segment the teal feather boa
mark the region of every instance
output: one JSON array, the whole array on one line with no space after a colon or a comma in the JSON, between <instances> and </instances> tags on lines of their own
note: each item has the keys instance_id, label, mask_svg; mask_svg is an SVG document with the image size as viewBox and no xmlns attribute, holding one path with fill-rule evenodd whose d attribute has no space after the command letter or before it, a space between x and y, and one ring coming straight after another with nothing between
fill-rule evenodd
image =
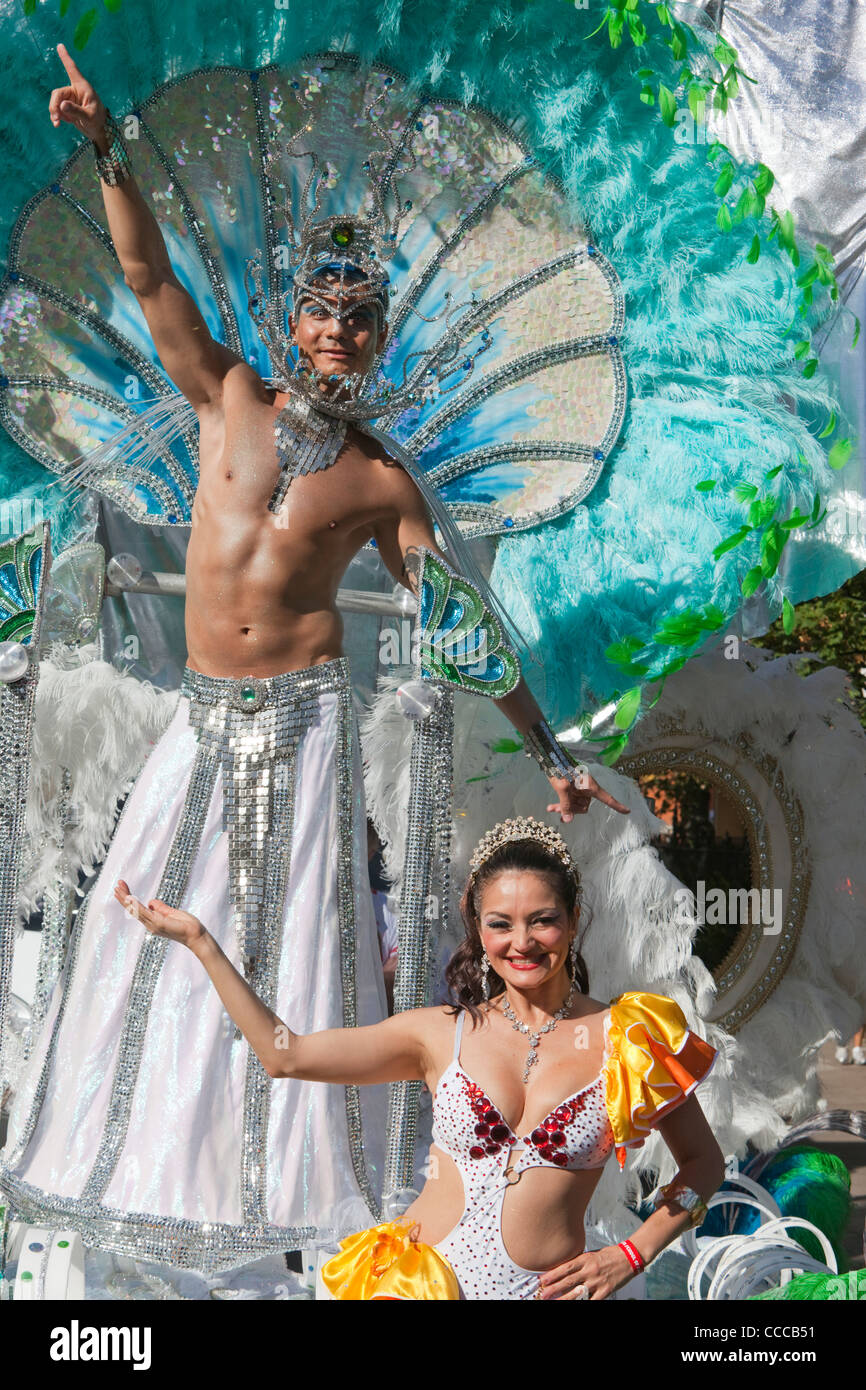
<instances>
[{"instance_id":1,"label":"teal feather boa","mask_svg":"<svg viewBox=\"0 0 866 1390\"><path fill-rule=\"evenodd\" d=\"M320 0L309 6L218 0L125 0L118 13L103 15L80 63L114 111L127 110L165 79L203 65L287 63L307 53L339 47L390 62L421 87L484 105L516 130L542 166L557 176L622 277L628 316L622 345L631 395L622 438L586 503L558 522L501 541L492 580L506 606L526 631L545 664L528 673L549 718L567 721L657 674L690 649L653 641L664 618L715 603L717 625L742 608L741 576L759 560L760 536L754 532L716 564L711 550L744 521L743 506L725 489L735 482L763 486L765 473L781 465L773 485L783 516L796 504L806 511L832 477L818 433L839 402L824 371L805 378L792 346L818 326L828 307L821 295L792 334L799 298L795 267L774 241L753 267L745 259L756 224L748 220L725 235L717 229L716 173L703 147L677 143L656 112L640 102L637 70L648 60L674 86L676 64L660 39L612 51L604 33L585 40L591 17L553 0L493 4L448 0L434 6L415 0ZM0 116L5 198L0 223L6 234L27 197L49 180L78 137L69 128L56 132L45 115L49 90L64 78L53 48L61 39L70 46L80 10L73 4L62 22L49 4L24 17L18 0L0 4L0 70L5 98ZM0 442L5 491L44 487L45 475L5 436ZM630 636L645 650L638 666L624 672L604 655L611 643ZM706 477L719 480L711 494L694 491ZM830 558L825 587L842 582ZM771 588L768 599L777 609L782 595ZM57 512L66 533L73 522ZM795 602L814 593L790 592Z\"/></svg>"}]
</instances>

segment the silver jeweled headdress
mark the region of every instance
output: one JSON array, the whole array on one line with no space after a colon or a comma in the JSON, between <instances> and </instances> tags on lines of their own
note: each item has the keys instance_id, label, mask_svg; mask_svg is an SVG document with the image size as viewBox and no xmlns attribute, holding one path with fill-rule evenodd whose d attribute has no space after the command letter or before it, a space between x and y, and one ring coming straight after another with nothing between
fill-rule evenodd
<instances>
[{"instance_id":1,"label":"silver jeweled headdress","mask_svg":"<svg viewBox=\"0 0 866 1390\"><path fill-rule=\"evenodd\" d=\"M360 215L340 214L319 218L321 181L334 171L322 166L316 152L293 149L296 137L282 146L290 160L307 158L312 162L299 197L299 218L292 213L290 192L274 201L288 233L287 257L288 287L270 298L265 289L261 252L247 260L244 278L249 311L266 346L275 374L272 380L283 389L296 388L322 413L352 420L367 420L430 401L466 382L477 358L490 347L491 336L475 297L456 305L447 294L445 311L433 321L412 310L424 322L441 322L443 330L430 348L409 355L403 366L403 380L397 384L386 378L377 360L367 373L323 374L304 363L285 324L289 312L296 316L302 302L311 300L339 319L373 304L385 323L391 298L391 280L386 265L398 249L400 226L413 204L401 200L396 185L397 173L410 174L416 165L409 126L396 142L376 119L375 101L367 107L366 118L386 149L369 155L363 163L369 186L365 207ZM481 330L476 346L466 349L467 328ZM272 149L267 160L271 184L278 159Z\"/></svg>"}]
</instances>

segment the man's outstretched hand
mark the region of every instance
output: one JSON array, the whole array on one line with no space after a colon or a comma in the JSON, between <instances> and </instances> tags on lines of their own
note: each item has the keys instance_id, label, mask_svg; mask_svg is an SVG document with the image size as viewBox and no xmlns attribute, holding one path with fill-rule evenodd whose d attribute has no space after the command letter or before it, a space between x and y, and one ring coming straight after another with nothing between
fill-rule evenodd
<instances>
[{"instance_id":1,"label":"man's outstretched hand","mask_svg":"<svg viewBox=\"0 0 866 1390\"><path fill-rule=\"evenodd\" d=\"M60 43L57 47L57 53L66 70L70 85L56 88L52 91L49 103L49 114L53 125L58 127L62 120L71 123L89 139L96 141L104 132L106 108L91 85L82 75L64 45Z\"/></svg>"},{"instance_id":2,"label":"man's outstretched hand","mask_svg":"<svg viewBox=\"0 0 866 1390\"><path fill-rule=\"evenodd\" d=\"M630 809L621 803L597 783L595 779L588 772L581 775L578 786L569 779L556 777L549 780L559 799L546 807L548 812L559 811L563 822L570 822L575 814L582 814L588 811L594 798L622 814L630 814Z\"/></svg>"}]
</instances>

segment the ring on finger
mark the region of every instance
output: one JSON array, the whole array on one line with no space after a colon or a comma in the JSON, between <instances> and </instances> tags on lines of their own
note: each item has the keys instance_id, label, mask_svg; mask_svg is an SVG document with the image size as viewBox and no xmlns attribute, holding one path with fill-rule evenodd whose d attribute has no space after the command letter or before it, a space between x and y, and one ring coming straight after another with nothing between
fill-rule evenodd
<instances>
[{"instance_id":1,"label":"ring on finger","mask_svg":"<svg viewBox=\"0 0 866 1390\"><path fill-rule=\"evenodd\" d=\"M580 1301L584 1301L589 1300L590 1296L588 1288L585 1284L577 1284L574 1290L575 1300Z\"/></svg>"}]
</instances>

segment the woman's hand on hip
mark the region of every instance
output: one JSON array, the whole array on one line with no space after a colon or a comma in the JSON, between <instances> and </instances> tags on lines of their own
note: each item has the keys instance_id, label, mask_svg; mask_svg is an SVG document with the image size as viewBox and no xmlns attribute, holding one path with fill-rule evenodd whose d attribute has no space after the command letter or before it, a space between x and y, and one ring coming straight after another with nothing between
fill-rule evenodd
<instances>
[{"instance_id":1,"label":"woman's hand on hip","mask_svg":"<svg viewBox=\"0 0 866 1390\"><path fill-rule=\"evenodd\" d=\"M546 1272L542 1277L539 1297L543 1299L600 1301L606 1298L618 1288L625 1284L633 1275L633 1270L627 1256L619 1246L608 1246L598 1250L588 1251Z\"/></svg>"}]
</instances>

